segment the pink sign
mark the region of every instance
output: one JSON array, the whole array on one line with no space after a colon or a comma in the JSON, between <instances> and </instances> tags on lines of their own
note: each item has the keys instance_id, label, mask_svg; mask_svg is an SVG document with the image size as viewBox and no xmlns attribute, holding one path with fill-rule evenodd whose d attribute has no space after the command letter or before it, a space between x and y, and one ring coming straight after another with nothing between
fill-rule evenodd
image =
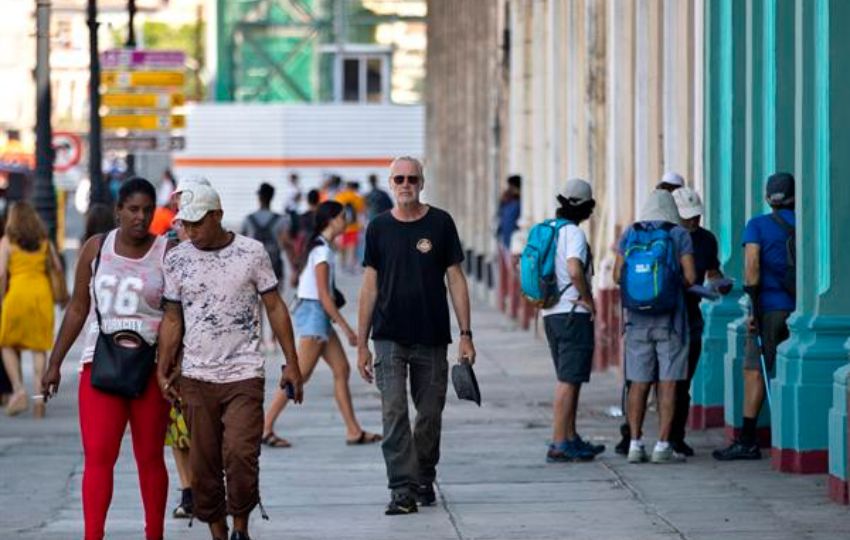
<instances>
[{"instance_id":1,"label":"pink sign","mask_svg":"<svg viewBox=\"0 0 850 540\"><path fill-rule=\"evenodd\" d=\"M101 53L101 67L105 69L128 68L132 69L147 68L181 68L185 65L186 56L183 51L175 50L143 50L121 49L111 49Z\"/></svg>"}]
</instances>

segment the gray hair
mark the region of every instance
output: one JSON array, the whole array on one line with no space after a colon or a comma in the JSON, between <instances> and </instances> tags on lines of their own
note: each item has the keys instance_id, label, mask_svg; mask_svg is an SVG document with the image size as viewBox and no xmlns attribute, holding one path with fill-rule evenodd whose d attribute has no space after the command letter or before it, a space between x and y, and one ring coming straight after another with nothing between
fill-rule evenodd
<instances>
[{"instance_id":1,"label":"gray hair","mask_svg":"<svg viewBox=\"0 0 850 540\"><path fill-rule=\"evenodd\" d=\"M395 167L397 163L402 162L408 162L413 164L417 168L421 181L425 181L424 171L424 167L421 161L417 158L410 156L406 155L404 156L400 156L393 159L390 165L390 172Z\"/></svg>"}]
</instances>

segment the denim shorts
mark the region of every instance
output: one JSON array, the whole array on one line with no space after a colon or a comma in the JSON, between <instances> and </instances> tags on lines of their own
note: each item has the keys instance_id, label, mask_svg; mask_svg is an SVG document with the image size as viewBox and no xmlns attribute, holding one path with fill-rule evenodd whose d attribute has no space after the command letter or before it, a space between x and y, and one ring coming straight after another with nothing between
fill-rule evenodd
<instances>
[{"instance_id":1,"label":"denim shorts","mask_svg":"<svg viewBox=\"0 0 850 540\"><path fill-rule=\"evenodd\" d=\"M310 337L317 338L321 341L327 341L332 331L331 322L329 317L326 313L318 300L300 299L293 313L294 329L295 333L298 338Z\"/></svg>"}]
</instances>

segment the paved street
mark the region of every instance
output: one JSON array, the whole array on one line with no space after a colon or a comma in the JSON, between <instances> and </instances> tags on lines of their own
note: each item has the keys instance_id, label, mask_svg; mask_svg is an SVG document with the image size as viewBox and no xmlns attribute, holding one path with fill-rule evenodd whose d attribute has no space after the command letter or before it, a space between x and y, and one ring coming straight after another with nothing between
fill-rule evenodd
<instances>
[{"instance_id":1,"label":"paved street","mask_svg":"<svg viewBox=\"0 0 850 540\"><path fill-rule=\"evenodd\" d=\"M322 365L307 388L305 404L289 409L278 426L278 433L294 442L292 449L264 449L261 464L262 497L271 521L261 521L258 511L251 516L254 539L390 539L403 538L470 539L626 538L635 539L833 539L847 536L848 510L827 501L824 476L792 476L772 472L768 462L719 464L710 459L709 451L723 442L721 430L690 436L699 454L685 465L629 465L612 451L620 419L608 416L609 407L618 404L619 384L616 374L596 374L584 393L579 429L585 437L608 445L608 450L595 463L550 465L543 460L550 431L552 369L544 342L514 328L490 308L478 306L473 313L479 359L477 369L484 399L483 407L457 400L451 391L444 422L443 456L439 474L439 504L410 517L385 517L382 510L387 500L384 468L379 446L349 447L344 444L344 431L332 398L331 375ZM61 395L49 406L47 419L38 423L27 416L0 419L0 518L4 537L26 540L65 540L82 536L80 489L82 464L76 414L76 366L74 356L66 362ZM142 513L130 440L127 436L116 471L115 493L106 528L111 539L142 538ZM378 393L353 374L352 385L357 413L366 429L381 429ZM207 539L205 525L167 519L167 539ZM178 500L176 474L168 451L171 485L169 513ZM343 279L350 298L354 298L355 279ZM278 357L269 362L269 374L277 374ZM353 321L354 305L345 308ZM277 379L269 377L269 392ZM649 415L651 429L657 417Z\"/></svg>"}]
</instances>

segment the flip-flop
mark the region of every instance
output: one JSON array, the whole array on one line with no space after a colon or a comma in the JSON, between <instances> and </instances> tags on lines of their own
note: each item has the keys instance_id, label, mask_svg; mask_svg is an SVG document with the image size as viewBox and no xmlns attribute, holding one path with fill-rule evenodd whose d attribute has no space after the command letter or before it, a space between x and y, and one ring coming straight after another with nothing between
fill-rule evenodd
<instances>
[{"instance_id":1,"label":"flip-flop","mask_svg":"<svg viewBox=\"0 0 850 540\"><path fill-rule=\"evenodd\" d=\"M290 442L280 437L273 433L269 433L262 438L262 444L269 447L276 448L288 448L292 446Z\"/></svg>"},{"instance_id":2,"label":"flip-flop","mask_svg":"<svg viewBox=\"0 0 850 540\"><path fill-rule=\"evenodd\" d=\"M346 440L346 444L350 446L371 444L379 442L382 440L382 436L378 434L368 432L363 430L358 438L354 439Z\"/></svg>"}]
</instances>

